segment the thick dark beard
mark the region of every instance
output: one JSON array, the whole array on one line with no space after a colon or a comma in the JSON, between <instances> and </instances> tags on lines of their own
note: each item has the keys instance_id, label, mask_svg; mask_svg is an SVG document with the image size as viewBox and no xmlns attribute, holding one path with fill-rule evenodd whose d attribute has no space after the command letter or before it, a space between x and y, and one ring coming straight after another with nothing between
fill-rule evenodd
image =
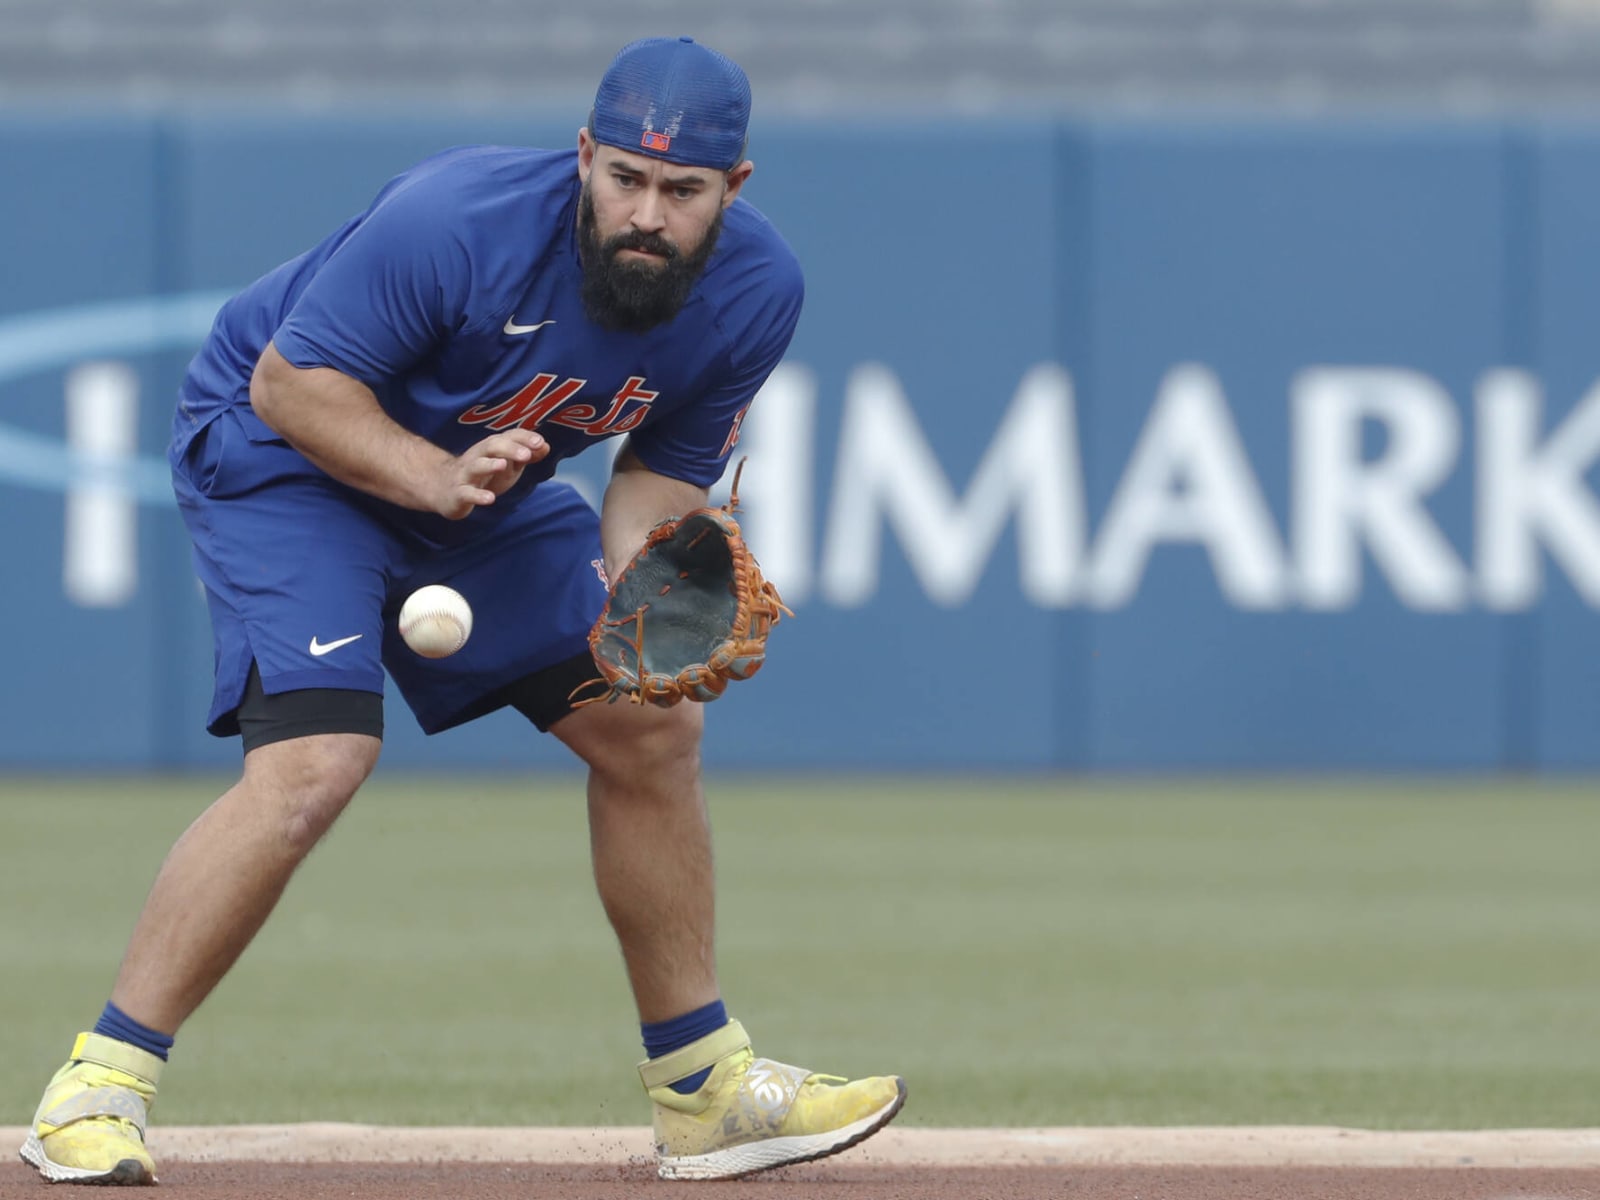
<instances>
[{"instance_id":1,"label":"thick dark beard","mask_svg":"<svg viewBox=\"0 0 1600 1200\"><path fill-rule=\"evenodd\" d=\"M580 196L578 228L583 274L582 298L589 318L605 328L630 333L641 333L672 320L682 309L715 248L723 224L720 210L697 249L685 258L676 247L657 234L647 234L634 230L621 232L602 242L598 236L592 197L586 184ZM615 259L622 249L644 250L663 256L663 267Z\"/></svg>"}]
</instances>

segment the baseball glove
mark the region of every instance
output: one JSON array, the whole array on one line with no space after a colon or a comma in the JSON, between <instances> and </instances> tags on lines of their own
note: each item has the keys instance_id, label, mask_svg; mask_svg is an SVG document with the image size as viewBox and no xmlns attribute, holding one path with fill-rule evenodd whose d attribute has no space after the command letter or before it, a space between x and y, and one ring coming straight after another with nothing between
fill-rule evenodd
<instances>
[{"instance_id":1,"label":"baseball glove","mask_svg":"<svg viewBox=\"0 0 1600 1200\"><path fill-rule=\"evenodd\" d=\"M740 462L727 506L704 507L657 525L611 586L607 604L589 634L590 647L608 691L577 703L613 702L624 696L631 702L671 707L683 699L706 703L722 695L729 680L749 679L763 666L767 637L782 614L792 615L747 548L733 514L737 509Z\"/></svg>"}]
</instances>

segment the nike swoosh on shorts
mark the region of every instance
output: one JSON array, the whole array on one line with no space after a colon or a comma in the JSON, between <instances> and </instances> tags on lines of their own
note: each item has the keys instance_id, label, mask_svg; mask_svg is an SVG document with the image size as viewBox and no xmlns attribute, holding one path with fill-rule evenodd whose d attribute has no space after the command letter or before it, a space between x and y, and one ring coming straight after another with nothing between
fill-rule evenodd
<instances>
[{"instance_id":1,"label":"nike swoosh on shorts","mask_svg":"<svg viewBox=\"0 0 1600 1200\"><path fill-rule=\"evenodd\" d=\"M309 651L312 656L320 657L355 641L365 635L357 634L323 644L314 636L311 640L309 647Z\"/></svg>"}]
</instances>

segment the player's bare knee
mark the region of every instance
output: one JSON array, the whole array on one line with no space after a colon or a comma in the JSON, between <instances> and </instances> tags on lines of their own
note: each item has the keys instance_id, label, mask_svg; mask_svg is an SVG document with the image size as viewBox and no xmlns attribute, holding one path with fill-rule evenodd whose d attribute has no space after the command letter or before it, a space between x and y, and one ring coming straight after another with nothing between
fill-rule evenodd
<instances>
[{"instance_id":1,"label":"player's bare knee","mask_svg":"<svg viewBox=\"0 0 1600 1200\"><path fill-rule=\"evenodd\" d=\"M604 737L596 741L596 752L586 753L583 747L575 747L594 772L607 782L637 785L645 781L673 786L693 781L699 774L703 715L698 705L683 703L666 710L645 706L612 706L614 721Z\"/></svg>"},{"instance_id":2,"label":"player's bare knee","mask_svg":"<svg viewBox=\"0 0 1600 1200\"><path fill-rule=\"evenodd\" d=\"M246 779L267 802L275 804L281 816L283 834L287 847L300 857L309 852L338 818L375 766L381 744L377 739L359 735L316 735L263 746L251 752L246 759Z\"/></svg>"},{"instance_id":3,"label":"player's bare knee","mask_svg":"<svg viewBox=\"0 0 1600 1200\"><path fill-rule=\"evenodd\" d=\"M298 857L308 854L328 831L346 806L354 791L345 794L323 793L296 797L286 810L283 831L285 845Z\"/></svg>"},{"instance_id":4,"label":"player's bare knee","mask_svg":"<svg viewBox=\"0 0 1600 1200\"><path fill-rule=\"evenodd\" d=\"M692 737L676 740L658 729L641 733L631 744L622 744L617 755L622 764L618 774L631 779L647 779L674 784L690 782L699 775L701 763L698 737Z\"/></svg>"}]
</instances>

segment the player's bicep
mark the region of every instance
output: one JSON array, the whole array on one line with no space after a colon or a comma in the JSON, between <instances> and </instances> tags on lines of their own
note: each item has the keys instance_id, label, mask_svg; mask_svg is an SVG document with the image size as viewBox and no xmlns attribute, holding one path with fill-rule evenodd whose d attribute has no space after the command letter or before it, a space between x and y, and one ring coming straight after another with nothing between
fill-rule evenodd
<instances>
[{"instance_id":1,"label":"player's bicep","mask_svg":"<svg viewBox=\"0 0 1600 1200\"><path fill-rule=\"evenodd\" d=\"M330 367L296 367L278 351L274 343L269 341L252 374L249 391L252 412L270 431L293 441L301 428L301 422L314 410L375 404L371 391L359 381Z\"/></svg>"}]
</instances>

